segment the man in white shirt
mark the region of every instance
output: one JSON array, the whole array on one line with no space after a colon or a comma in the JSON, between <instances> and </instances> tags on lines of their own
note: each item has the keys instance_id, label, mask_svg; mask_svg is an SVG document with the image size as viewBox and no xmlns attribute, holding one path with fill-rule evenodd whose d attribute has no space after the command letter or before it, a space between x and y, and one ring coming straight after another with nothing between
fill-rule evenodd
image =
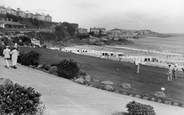
<instances>
[{"instance_id":1,"label":"man in white shirt","mask_svg":"<svg viewBox=\"0 0 184 115\"><path fill-rule=\"evenodd\" d=\"M10 59L10 52L11 52L9 48L8 47L7 45L6 47L3 51L4 59L5 59L6 67L9 68L9 64L8 59Z\"/></svg>"}]
</instances>

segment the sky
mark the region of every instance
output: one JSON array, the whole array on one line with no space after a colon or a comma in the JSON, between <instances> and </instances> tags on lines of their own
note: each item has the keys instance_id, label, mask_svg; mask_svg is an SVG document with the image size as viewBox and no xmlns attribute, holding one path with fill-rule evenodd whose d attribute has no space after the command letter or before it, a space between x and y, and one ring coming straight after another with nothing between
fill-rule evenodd
<instances>
[{"instance_id":1,"label":"sky","mask_svg":"<svg viewBox=\"0 0 184 115\"><path fill-rule=\"evenodd\" d=\"M184 33L184 0L0 0L0 5L4 5L6 7L10 6L11 8L15 9L19 8L24 11L28 10L33 13L39 13L50 14L52 17L54 22L63 22L65 21L71 23L78 23L79 27L88 29L91 27L102 27L108 30L116 28L124 29L139 30L148 29L156 32L167 33Z\"/></svg>"}]
</instances>

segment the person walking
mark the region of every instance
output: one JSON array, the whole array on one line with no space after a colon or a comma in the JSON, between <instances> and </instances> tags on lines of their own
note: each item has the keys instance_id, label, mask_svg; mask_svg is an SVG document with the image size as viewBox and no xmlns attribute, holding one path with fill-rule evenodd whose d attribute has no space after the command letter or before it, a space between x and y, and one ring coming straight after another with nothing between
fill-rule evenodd
<instances>
[{"instance_id":1,"label":"person walking","mask_svg":"<svg viewBox=\"0 0 184 115\"><path fill-rule=\"evenodd\" d=\"M168 77L168 81L172 81L172 69L170 63L169 65L168 68L169 66L167 75Z\"/></svg>"},{"instance_id":2,"label":"person walking","mask_svg":"<svg viewBox=\"0 0 184 115\"><path fill-rule=\"evenodd\" d=\"M12 59L12 67L15 69L17 69L17 65L18 53L17 48L14 47L12 51L11 52L12 56L11 61Z\"/></svg>"},{"instance_id":3,"label":"person walking","mask_svg":"<svg viewBox=\"0 0 184 115\"><path fill-rule=\"evenodd\" d=\"M10 53L11 51L8 47L7 45L3 51L4 59L5 59L6 67L9 68L9 64L8 60L10 59Z\"/></svg>"}]
</instances>

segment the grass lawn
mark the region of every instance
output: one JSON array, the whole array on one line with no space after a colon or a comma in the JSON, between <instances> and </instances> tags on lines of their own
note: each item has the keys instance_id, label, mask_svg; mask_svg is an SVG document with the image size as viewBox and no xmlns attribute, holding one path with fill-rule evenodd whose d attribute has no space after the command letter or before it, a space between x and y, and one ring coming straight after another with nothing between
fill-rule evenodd
<instances>
[{"instance_id":1,"label":"grass lawn","mask_svg":"<svg viewBox=\"0 0 184 115\"><path fill-rule=\"evenodd\" d=\"M167 69L163 68L141 65L139 74L135 73L136 69L134 64L125 62L121 62L112 60L99 58L95 57L80 55L67 52L63 52L55 50L46 49L40 48L27 48L23 47L18 50L21 51L25 51L27 52L33 50L40 52L41 54L40 64L50 64L57 63L62 60L65 59L72 59L78 63L82 71L84 71L92 77L98 79L102 81L107 80L109 80L116 84L115 87L117 87L124 91L131 93L134 93L147 96L152 96L158 91L160 91L161 87L165 87L166 88L165 92L167 97L165 98L168 100L184 103L184 78L179 78L175 79L171 82L168 82L166 72L167 74ZM123 83L130 83L132 87L131 89L124 89L117 86L122 84ZM183 76L184 74L180 74Z\"/></svg>"}]
</instances>

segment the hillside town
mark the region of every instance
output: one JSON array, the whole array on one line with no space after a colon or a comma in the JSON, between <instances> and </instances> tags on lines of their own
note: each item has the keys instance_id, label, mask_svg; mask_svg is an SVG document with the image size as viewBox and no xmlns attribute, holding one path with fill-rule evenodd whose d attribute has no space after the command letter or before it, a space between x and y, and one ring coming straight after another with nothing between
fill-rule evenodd
<instances>
[{"instance_id":1,"label":"hillside town","mask_svg":"<svg viewBox=\"0 0 184 115\"><path fill-rule=\"evenodd\" d=\"M30 18L34 19L35 18L39 20L45 21L52 22L52 18L49 14L39 13L35 13L35 14L28 11L29 10L24 11L19 8L17 8L17 10L14 9L10 7L6 7L3 5L2 7L0 4L0 14L7 14L8 13L13 15L22 17L23 18Z\"/></svg>"}]
</instances>

